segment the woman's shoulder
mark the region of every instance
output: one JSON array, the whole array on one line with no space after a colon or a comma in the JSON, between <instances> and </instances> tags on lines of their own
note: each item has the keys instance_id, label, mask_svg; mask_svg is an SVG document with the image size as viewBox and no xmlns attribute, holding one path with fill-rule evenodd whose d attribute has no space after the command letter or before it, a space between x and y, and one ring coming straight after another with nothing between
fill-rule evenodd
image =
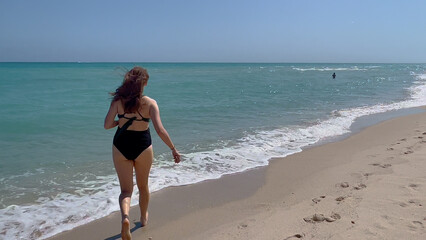
<instances>
[{"instance_id":1,"label":"woman's shoulder","mask_svg":"<svg viewBox=\"0 0 426 240\"><path fill-rule=\"evenodd\" d=\"M157 105L157 103L154 99L147 96L144 96L143 98L146 102L148 105Z\"/></svg>"},{"instance_id":2,"label":"woman's shoulder","mask_svg":"<svg viewBox=\"0 0 426 240\"><path fill-rule=\"evenodd\" d=\"M122 103L121 99L117 99L119 100L112 100L111 105L112 106L116 108L118 112L119 111L124 107L122 107Z\"/></svg>"},{"instance_id":3,"label":"woman's shoulder","mask_svg":"<svg viewBox=\"0 0 426 240\"><path fill-rule=\"evenodd\" d=\"M116 100L113 99L111 102L111 105L116 106L121 104L121 100L120 99Z\"/></svg>"},{"instance_id":4,"label":"woman's shoulder","mask_svg":"<svg viewBox=\"0 0 426 240\"><path fill-rule=\"evenodd\" d=\"M122 105L122 100L120 99L116 99L118 100L112 100L111 104L113 105L117 105L118 106Z\"/></svg>"}]
</instances>

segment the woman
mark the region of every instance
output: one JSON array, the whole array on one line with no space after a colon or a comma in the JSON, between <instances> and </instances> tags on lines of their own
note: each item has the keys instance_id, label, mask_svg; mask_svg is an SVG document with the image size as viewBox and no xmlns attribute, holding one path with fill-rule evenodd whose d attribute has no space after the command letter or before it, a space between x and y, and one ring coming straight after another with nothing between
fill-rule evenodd
<instances>
[{"instance_id":1,"label":"woman","mask_svg":"<svg viewBox=\"0 0 426 240\"><path fill-rule=\"evenodd\" d=\"M171 150L175 163L180 163L180 155L162 124L160 117L159 108L155 100L143 95L143 91L148 82L149 76L145 68L135 67L126 73L122 85L112 94L113 98L109 110L105 118L104 127L108 129L118 126L117 130L114 137L112 150L114 164L120 183L121 193L119 197L119 201L122 217L122 227L121 234L123 239L131 239L130 228L129 213L131 197L133 189L133 168L135 169L137 186L139 190L140 221L142 226L146 226L148 219L148 214L147 210L149 201L149 197L148 178L153 159L153 152L149 127L149 121L152 120L155 129L158 135ZM118 121L114 119L117 114Z\"/></svg>"}]
</instances>

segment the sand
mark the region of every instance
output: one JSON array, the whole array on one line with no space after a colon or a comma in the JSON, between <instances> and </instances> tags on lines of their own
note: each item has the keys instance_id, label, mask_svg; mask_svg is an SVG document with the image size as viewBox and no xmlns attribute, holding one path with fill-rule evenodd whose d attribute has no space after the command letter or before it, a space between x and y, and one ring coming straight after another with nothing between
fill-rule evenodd
<instances>
[{"instance_id":1,"label":"sand","mask_svg":"<svg viewBox=\"0 0 426 240\"><path fill-rule=\"evenodd\" d=\"M426 113L420 113L388 120L365 129L343 140L307 149L300 153L271 161L269 166L238 174L229 175L217 180L213 180L187 186L169 188L153 194L150 205L150 219L147 227L140 228L138 209L133 207L130 215L133 239L201 239L205 240L224 239L396 239L426 239ZM53 239L120 239L120 213L114 213L109 216L55 236Z\"/></svg>"}]
</instances>

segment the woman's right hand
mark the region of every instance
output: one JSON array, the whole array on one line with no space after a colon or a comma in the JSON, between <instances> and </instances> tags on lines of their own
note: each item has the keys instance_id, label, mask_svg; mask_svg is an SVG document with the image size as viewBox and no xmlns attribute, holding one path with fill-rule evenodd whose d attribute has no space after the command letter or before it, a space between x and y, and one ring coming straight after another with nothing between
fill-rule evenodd
<instances>
[{"instance_id":1,"label":"woman's right hand","mask_svg":"<svg viewBox=\"0 0 426 240\"><path fill-rule=\"evenodd\" d=\"M181 156L175 147L174 149L173 147L172 153L175 163L179 163L181 160Z\"/></svg>"}]
</instances>

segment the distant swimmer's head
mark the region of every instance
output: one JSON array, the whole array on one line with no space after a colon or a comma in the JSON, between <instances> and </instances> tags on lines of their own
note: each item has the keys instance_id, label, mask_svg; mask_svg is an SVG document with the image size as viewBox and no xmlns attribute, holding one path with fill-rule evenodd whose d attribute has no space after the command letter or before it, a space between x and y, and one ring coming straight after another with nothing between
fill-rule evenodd
<instances>
[{"instance_id":1,"label":"distant swimmer's head","mask_svg":"<svg viewBox=\"0 0 426 240\"><path fill-rule=\"evenodd\" d=\"M133 82L140 83L142 87L143 86L146 86L149 78L149 75L146 69L138 66L136 66L125 74L124 80L123 83L126 82Z\"/></svg>"}]
</instances>

